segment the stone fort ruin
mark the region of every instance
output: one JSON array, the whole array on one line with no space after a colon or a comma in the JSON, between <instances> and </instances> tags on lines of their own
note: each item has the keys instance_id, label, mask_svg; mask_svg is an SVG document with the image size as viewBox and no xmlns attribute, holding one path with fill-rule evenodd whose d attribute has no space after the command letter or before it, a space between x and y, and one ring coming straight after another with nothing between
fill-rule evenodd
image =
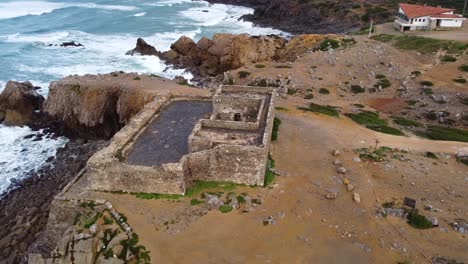
<instances>
[{"instance_id":1,"label":"stone fort ruin","mask_svg":"<svg viewBox=\"0 0 468 264\"><path fill-rule=\"evenodd\" d=\"M194 180L228 182L251 185L263 185L274 118L274 90L270 88L235 86L225 86L215 92L213 98L159 98L148 105L125 127L115 135L109 146L96 153L88 162L87 175L90 189L97 191L118 191L140 193L185 194L185 190Z\"/></svg>"}]
</instances>

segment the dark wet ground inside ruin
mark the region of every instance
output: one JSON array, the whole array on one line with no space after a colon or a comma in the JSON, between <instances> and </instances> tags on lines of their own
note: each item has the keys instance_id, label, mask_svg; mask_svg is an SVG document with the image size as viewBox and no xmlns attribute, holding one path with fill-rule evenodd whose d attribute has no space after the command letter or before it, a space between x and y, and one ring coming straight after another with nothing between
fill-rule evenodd
<instances>
[{"instance_id":1,"label":"dark wet ground inside ruin","mask_svg":"<svg viewBox=\"0 0 468 264\"><path fill-rule=\"evenodd\" d=\"M198 120L205 118L209 118L212 112L212 101L176 101L171 103L161 111L160 115L148 125L147 129L139 136L134 145L127 158L127 163L133 165L154 166L158 166L165 163L174 163L179 161L183 155L188 154L188 138Z\"/></svg>"}]
</instances>

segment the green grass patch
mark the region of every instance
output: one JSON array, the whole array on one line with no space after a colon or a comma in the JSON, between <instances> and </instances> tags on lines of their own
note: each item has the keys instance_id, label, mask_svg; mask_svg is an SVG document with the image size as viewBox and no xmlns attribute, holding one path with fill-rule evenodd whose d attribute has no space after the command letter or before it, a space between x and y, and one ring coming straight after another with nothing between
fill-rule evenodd
<instances>
[{"instance_id":1,"label":"green grass patch","mask_svg":"<svg viewBox=\"0 0 468 264\"><path fill-rule=\"evenodd\" d=\"M314 97L314 95L312 94L307 94L304 98L304 99L309 100L313 99Z\"/></svg>"},{"instance_id":2,"label":"green grass patch","mask_svg":"<svg viewBox=\"0 0 468 264\"><path fill-rule=\"evenodd\" d=\"M273 158L272 158L270 154L268 154L268 157L266 169L264 180L264 187L267 187L272 184L276 176L276 175L272 170L275 166L275 162Z\"/></svg>"},{"instance_id":3,"label":"green grass patch","mask_svg":"<svg viewBox=\"0 0 468 264\"><path fill-rule=\"evenodd\" d=\"M132 79L134 80L140 80L142 79L138 76L137 76Z\"/></svg>"},{"instance_id":4,"label":"green grass patch","mask_svg":"<svg viewBox=\"0 0 468 264\"><path fill-rule=\"evenodd\" d=\"M383 78L385 79L380 79L378 82L374 84L374 87L377 88L381 87L385 89L386 88L387 88L391 86L391 82L387 79Z\"/></svg>"},{"instance_id":5,"label":"green grass patch","mask_svg":"<svg viewBox=\"0 0 468 264\"><path fill-rule=\"evenodd\" d=\"M281 124L281 120L279 118L275 117L274 119L272 132L271 139L272 141L276 141L278 137L279 132L279 128Z\"/></svg>"},{"instance_id":6,"label":"green grass patch","mask_svg":"<svg viewBox=\"0 0 468 264\"><path fill-rule=\"evenodd\" d=\"M458 70L459 68L459 70L464 72L468 72L468 64L464 64L460 66L459 66Z\"/></svg>"},{"instance_id":7,"label":"green grass patch","mask_svg":"<svg viewBox=\"0 0 468 264\"><path fill-rule=\"evenodd\" d=\"M411 73L411 74L417 77L421 75L421 72L419 71L414 71L412 72Z\"/></svg>"},{"instance_id":8,"label":"green grass patch","mask_svg":"<svg viewBox=\"0 0 468 264\"><path fill-rule=\"evenodd\" d=\"M104 225L110 225L114 223L113 219L106 216L103 217Z\"/></svg>"},{"instance_id":9,"label":"green grass patch","mask_svg":"<svg viewBox=\"0 0 468 264\"><path fill-rule=\"evenodd\" d=\"M418 135L434 140L451 141L468 142L468 130L453 128L446 127L434 125L435 126L431 126L424 131L418 133Z\"/></svg>"},{"instance_id":10,"label":"green grass patch","mask_svg":"<svg viewBox=\"0 0 468 264\"><path fill-rule=\"evenodd\" d=\"M227 182L203 181L200 181L196 180L197 181L193 181L192 186L186 188L185 196L192 197L198 195L207 190L218 190L220 189L226 191L230 191L235 189L235 188L244 186L246 185Z\"/></svg>"},{"instance_id":11,"label":"green grass patch","mask_svg":"<svg viewBox=\"0 0 468 264\"><path fill-rule=\"evenodd\" d=\"M426 152L425 155L426 157L434 159L438 159L437 155L435 153L431 152Z\"/></svg>"},{"instance_id":12,"label":"green grass patch","mask_svg":"<svg viewBox=\"0 0 468 264\"><path fill-rule=\"evenodd\" d=\"M388 124L386 120L380 118L378 114L373 112L367 111L361 111L360 113L356 114L350 113L346 113L345 115L357 123L370 129L379 132L387 134L388 134L401 136L405 134L401 131L395 128L388 126Z\"/></svg>"},{"instance_id":13,"label":"green grass patch","mask_svg":"<svg viewBox=\"0 0 468 264\"><path fill-rule=\"evenodd\" d=\"M386 153L392 150L391 149L391 148L384 146L372 151L368 148L364 148L356 149L353 151L358 154L359 154L360 158L364 160L368 160L378 162L384 161L386 156L387 156Z\"/></svg>"},{"instance_id":14,"label":"green grass patch","mask_svg":"<svg viewBox=\"0 0 468 264\"><path fill-rule=\"evenodd\" d=\"M248 78L246 77L250 76L251 73L247 71L239 71L238 74L239 78Z\"/></svg>"},{"instance_id":15,"label":"green grass patch","mask_svg":"<svg viewBox=\"0 0 468 264\"><path fill-rule=\"evenodd\" d=\"M289 109L285 107L277 106L279 107L275 107L276 110L281 111L289 111Z\"/></svg>"},{"instance_id":16,"label":"green grass patch","mask_svg":"<svg viewBox=\"0 0 468 264\"><path fill-rule=\"evenodd\" d=\"M427 95L432 95L434 93L432 89L433 88L427 88L422 91L422 92Z\"/></svg>"},{"instance_id":17,"label":"green grass patch","mask_svg":"<svg viewBox=\"0 0 468 264\"><path fill-rule=\"evenodd\" d=\"M430 81L424 80L425 81L421 81L420 84L424 86L432 87L433 85L434 84Z\"/></svg>"},{"instance_id":18,"label":"green grass patch","mask_svg":"<svg viewBox=\"0 0 468 264\"><path fill-rule=\"evenodd\" d=\"M162 199L175 200L179 199L183 197L183 195L173 194L168 194L150 193L136 193L134 194L137 198L149 200L156 199Z\"/></svg>"},{"instance_id":19,"label":"green grass patch","mask_svg":"<svg viewBox=\"0 0 468 264\"><path fill-rule=\"evenodd\" d=\"M326 51L330 49L336 49L340 47L340 42L334 39L330 39L328 38L321 42L320 45L314 50Z\"/></svg>"},{"instance_id":20,"label":"green grass patch","mask_svg":"<svg viewBox=\"0 0 468 264\"><path fill-rule=\"evenodd\" d=\"M408 103L406 104L413 106L417 104L419 102L416 100L409 100L405 102Z\"/></svg>"},{"instance_id":21,"label":"green grass patch","mask_svg":"<svg viewBox=\"0 0 468 264\"><path fill-rule=\"evenodd\" d=\"M223 204L225 205L220 206L219 209L220 212L225 213L231 212L233 209L233 207L229 205Z\"/></svg>"},{"instance_id":22,"label":"green grass patch","mask_svg":"<svg viewBox=\"0 0 468 264\"><path fill-rule=\"evenodd\" d=\"M198 205L203 203L203 201L197 199L193 199L190 201L190 205Z\"/></svg>"},{"instance_id":23,"label":"green grass patch","mask_svg":"<svg viewBox=\"0 0 468 264\"><path fill-rule=\"evenodd\" d=\"M434 53L440 50L444 50L450 54L460 54L468 49L468 44L461 43L456 41L442 40L435 39L416 36L400 36L384 34L379 34L381 35L376 35L370 38L382 42L388 42L397 48L405 50L414 50L426 54L430 53Z\"/></svg>"},{"instance_id":24,"label":"green grass patch","mask_svg":"<svg viewBox=\"0 0 468 264\"><path fill-rule=\"evenodd\" d=\"M257 64L256 63L255 68L259 68L259 69L267 67L265 65L261 64Z\"/></svg>"},{"instance_id":25,"label":"green grass patch","mask_svg":"<svg viewBox=\"0 0 468 264\"><path fill-rule=\"evenodd\" d=\"M449 55L444 55L441 59L442 62L455 62L458 60L454 57Z\"/></svg>"},{"instance_id":26,"label":"green grass patch","mask_svg":"<svg viewBox=\"0 0 468 264\"><path fill-rule=\"evenodd\" d=\"M298 109L311 112L318 113L334 117L338 117L339 115L339 113L336 107L328 105L325 106L316 104L315 103L311 103L310 102L309 107L299 107Z\"/></svg>"},{"instance_id":27,"label":"green grass patch","mask_svg":"<svg viewBox=\"0 0 468 264\"><path fill-rule=\"evenodd\" d=\"M468 97L466 97L461 100L462 104L468 105Z\"/></svg>"},{"instance_id":28,"label":"green grass patch","mask_svg":"<svg viewBox=\"0 0 468 264\"><path fill-rule=\"evenodd\" d=\"M362 104L357 103L355 104L352 105L358 108L364 108L366 107Z\"/></svg>"},{"instance_id":29,"label":"green grass patch","mask_svg":"<svg viewBox=\"0 0 468 264\"><path fill-rule=\"evenodd\" d=\"M293 95L296 94L297 90L297 89L288 88L287 90L287 94L289 95Z\"/></svg>"},{"instance_id":30,"label":"green grass patch","mask_svg":"<svg viewBox=\"0 0 468 264\"><path fill-rule=\"evenodd\" d=\"M428 220L425 216L421 215L415 210L413 211L409 212L408 217L408 223L413 227L419 229L426 229L431 228L433 227L432 222Z\"/></svg>"},{"instance_id":31,"label":"green grass patch","mask_svg":"<svg viewBox=\"0 0 468 264\"><path fill-rule=\"evenodd\" d=\"M330 91L328 89L324 88L320 88L319 91L320 94L330 94Z\"/></svg>"},{"instance_id":32,"label":"green grass patch","mask_svg":"<svg viewBox=\"0 0 468 264\"><path fill-rule=\"evenodd\" d=\"M381 74L376 74L375 78L378 79L384 79L387 77L385 75Z\"/></svg>"},{"instance_id":33,"label":"green grass patch","mask_svg":"<svg viewBox=\"0 0 468 264\"><path fill-rule=\"evenodd\" d=\"M365 91L365 89L359 85L351 85L351 92L355 93L353 94L364 93Z\"/></svg>"},{"instance_id":34,"label":"green grass patch","mask_svg":"<svg viewBox=\"0 0 468 264\"><path fill-rule=\"evenodd\" d=\"M467 82L466 79L462 78L457 78L452 80L454 81L454 82L463 84Z\"/></svg>"},{"instance_id":35,"label":"green grass patch","mask_svg":"<svg viewBox=\"0 0 468 264\"><path fill-rule=\"evenodd\" d=\"M422 127L423 125L422 123L412 120L407 119L402 117L391 117L395 123L401 126L410 127Z\"/></svg>"}]
</instances>

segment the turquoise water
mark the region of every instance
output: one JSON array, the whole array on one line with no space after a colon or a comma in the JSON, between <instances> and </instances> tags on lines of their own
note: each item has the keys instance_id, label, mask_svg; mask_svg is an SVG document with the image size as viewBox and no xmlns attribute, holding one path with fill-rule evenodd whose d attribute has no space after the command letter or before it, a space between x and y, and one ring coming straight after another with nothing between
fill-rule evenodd
<instances>
[{"instance_id":1,"label":"turquoise water","mask_svg":"<svg viewBox=\"0 0 468 264\"><path fill-rule=\"evenodd\" d=\"M129 72L152 73L171 78L180 74L190 77L190 73L180 70L173 69L155 57L147 56L126 56L125 52L133 48L139 36L160 50L167 50L173 42L183 35L198 39L204 36L210 37L218 32L260 34L281 34L278 30L255 27L249 22L237 21L240 16L254 12L249 8L216 4L212 5L202 1L178 0L162 0L158 1L142 0L48 1L10 1L0 0L0 92L8 80L29 81L42 88L39 92L46 96L48 84L52 81L69 75L103 73L119 70ZM48 156L55 155L56 148L64 144L65 139L43 141L35 143L22 139L26 135L33 133L26 128L7 128L0 126L0 193L5 190L10 178L21 178L25 171L36 169L44 163ZM65 41L74 41L80 43L85 47L59 47Z\"/></svg>"}]
</instances>

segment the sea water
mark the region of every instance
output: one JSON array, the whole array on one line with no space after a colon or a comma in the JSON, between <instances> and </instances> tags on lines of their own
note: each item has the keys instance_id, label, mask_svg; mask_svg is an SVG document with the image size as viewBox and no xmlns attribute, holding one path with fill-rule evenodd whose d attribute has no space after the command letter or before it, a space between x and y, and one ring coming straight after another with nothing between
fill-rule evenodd
<instances>
[{"instance_id":1,"label":"sea water","mask_svg":"<svg viewBox=\"0 0 468 264\"><path fill-rule=\"evenodd\" d=\"M127 72L152 73L170 78L180 75L190 78L191 74L181 69L173 69L170 65L166 65L155 56L126 56L125 52L134 48L137 38L141 37L161 51L169 50L171 44L183 35L187 36L196 40L204 36L209 37L216 33L248 33L252 35L275 34L285 34L279 30L258 27L249 22L239 21L240 16L254 12L250 8L208 3L203 1L179 0L89 0L75 1L67 0L57 1L51 0L47 1L33 0L24 1L0 0L0 93L8 80L31 81L33 85L42 87L38 92L47 97L49 82L73 74L79 75L101 73L123 70ZM15 178L19 179L28 171L37 169L45 163L48 157L55 155L56 149L66 143L67 139L63 138L34 141L24 137L36 133L25 127L6 127L0 125L0 193L4 192L10 183L10 179ZM60 47L61 43L70 41L80 43L85 47Z\"/></svg>"}]
</instances>

